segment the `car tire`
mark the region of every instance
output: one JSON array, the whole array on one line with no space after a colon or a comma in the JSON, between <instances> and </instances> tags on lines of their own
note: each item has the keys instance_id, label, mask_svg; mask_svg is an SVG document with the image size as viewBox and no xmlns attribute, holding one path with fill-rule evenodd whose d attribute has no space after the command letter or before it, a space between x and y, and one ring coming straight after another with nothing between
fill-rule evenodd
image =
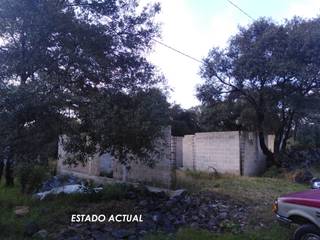
<instances>
[{"instance_id":1,"label":"car tire","mask_svg":"<svg viewBox=\"0 0 320 240\"><path fill-rule=\"evenodd\" d=\"M301 226L295 231L294 236L294 240L320 240L320 229L316 226L312 224L306 224Z\"/></svg>"}]
</instances>

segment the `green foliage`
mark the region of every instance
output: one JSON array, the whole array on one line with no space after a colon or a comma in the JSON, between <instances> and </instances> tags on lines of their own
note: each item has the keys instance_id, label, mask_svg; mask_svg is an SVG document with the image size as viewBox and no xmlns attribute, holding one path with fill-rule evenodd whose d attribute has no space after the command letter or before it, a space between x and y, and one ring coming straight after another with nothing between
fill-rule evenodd
<instances>
[{"instance_id":1,"label":"green foliage","mask_svg":"<svg viewBox=\"0 0 320 240\"><path fill-rule=\"evenodd\" d=\"M10 188L0 186L0 206L1 210L0 219L0 239L10 239L15 240L24 239L23 232L24 226L27 222L34 221L38 224L40 228L48 230L49 233L57 233L61 228L65 229L70 222L70 215L77 213L106 213L106 211L113 213L123 210L123 206L128 206L128 200L122 200L122 194L131 186L117 185L110 184L105 186L103 198L94 200L86 197L86 194L78 195L61 195L41 201L35 200L29 195L21 194L18 187ZM307 188L304 186L290 183L287 179L254 178L250 178L235 176L222 176L218 179L192 179L193 186L200 191L204 190L209 191L214 190L218 196L222 194L228 194L229 198L235 199L242 198L246 204L252 204L255 209L255 215L251 216L251 225L253 229L249 229L242 233L232 234L228 233L218 234L204 230L185 228L181 229L175 234L150 234L145 239L152 240L164 239L168 240L179 239L183 240L188 239L195 239L204 240L208 239L227 240L232 239L245 240L249 239L254 240L288 240L292 233L293 228L288 230L280 227L274 223L274 216L271 212L271 204L275 197L288 192L297 191ZM30 206L30 213L23 217L16 217L13 210L17 206ZM264 228L256 225L261 221L265 223L272 223ZM231 230L237 228L230 223L225 226ZM116 204L120 204L120 208L115 209ZM216 183L221 186L214 185Z\"/></svg>"},{"instance_id":2,"label":"green foliage","mask_svg":"<svg viewBox=\"0 0 320 240\"><path fill-rule=\"evenodd\" d=\"M175 136L183 136L189 134L193 134L200 131L199 123L199 114L196 109L190 109L186 110L181 108L180 105L173 105L170 109L170 114L172 131L172 135Z\"/></svg>"},{"instance_id":3,"label":"green foliage","mask_svg":"<svg viewBox=\"0 0 320 240\"><path fill-rule=\"evenodd\" d=\"M294 147L303 148L319 148L320 146L320 125L319 123L317 124L305 124L300 127L297 131L295 140L294 145Z\"/></svg>"},{"instance_id":4,"label":"green foliage","mask_svg":"<svg viewBox=\"0 0 320 240\"><path fill-rule=\"evenodd\" d=\"M268 178L276 178L283 177L283 173L282 169L279 168L275 166L270 167L269 170L268 168L266 172L264 172L262 176Z\"/></svg>"},{"instance_id":5,"label":"green foliage","mask_svg":"<svg viewBox=\"0 0 320 240\"><path fill-rule=\"evenodd\" d=\"M226 112L221 126L235 128L245 126L259 132L261 148L271 162L276 162L274 155L266 146L263 137L270 132L275 134L274 154L285 151L288 139L292 136L293 128L300 122L305 123L311 113L319 112L319 103L320 59L317 53L320 44L318 40L320 22L319 18L307 20L295 18L282 24L278 24L268 19L262 19L255 20L249 27L239 28L239 33L231 38L229 44L225 49L213 48L209 53L201 69L201 74L205 82L198 89L198 97L206 107L215 108L210 116L216 115L220 112ZM250 115L249 122L239 116L241 116ZM212 122L221 122L217 115ZM222 107L223 111L218 110Z\"/></svg>"},{"instance_id":6,"label":"green foliage","mask_svg":"<svg viewBox=\"0 0 320 240\"><path fill-rule=\"evenodd\" d=\"M154 21L154 17L160 10L159 4L151 4L140 10L138 1L105 0L94 2L87 0L72 1L48 0L40 1L0 0L0 16L2 20L0 26L0 100L0 155L5 155L0 160L9 159L16 164L39 158L44 165L50 157L57 157L57 143L59 135L68 135L72 141L68 149L81 155L75 160L85 162L88 156L97 150L95 144L100 146L99 152L111 152L116 154L123 163L129 155L144 155L147 148L151 148L155 138L159 136L162 128L168 124L168 106L165 95L156 87L163 87L163 77L159 75L155 68L146 58L146 53L152 46L152 38L158 35L158 26Z\"/></svg>"},{"instance_id":7,"label":"green foliage","mask_svg":"<svg viewBox=\"0 0 320 240\"><path fill-rule=\"evenodd\" d=\"M185 172L186 175L196 179L214 179L219 178L220 175L216 172L214 171L210 172L196 171L187 169Z\"/></svg>"},{"instance_id":8,"label":"green foliage","mask_svg":"<svg viewBox=\"0 0 320 240\"><path fill-rule=\"evenodd\" d=\"M65 197L72 201L81 202L93 202L91 203L98 202L107 202L113 200L124 200L127 195L127 194L131 187L127 185L118 183L120 184L111 184L105 185L101 191L97 192L94 191L89 188L89 192L84 194L83 193L67 195ZM94 187L93 185L92 188Z\"/></svg>"},{"instance_id":9,"label":"green foliage","mask_svg":"<svg viewBox=\"0 0 320 240\"><path fill-rule=\"evenodd\" d=\"M33 193L39 190L39 189L44 181L50 177L48 167L45 167L41 165L34 164L28 163L30 164L23 163L25 164L20 164L17 168L17 177L20 184L22 193Z\"/></svg>"},{"instance_id":10,"label":"green foliage","mask_svg":"<svg viewBox=\"0 0 320 240\"><path fill-rule=\"evenodd\" d=\"M187 239L198 240L275 240L273 239L282 240L286 240L290 238L292 231L287 229L281 228L280 226L274 225L269 229L261 229L256 231L252 231L248 233L243 233L233 234L229 233L223 234L217 234L204 230L194 229L190 228L186 228L179 230L177 234L169 236L165 234L158 233L147 236L143 239L148 240L183 240Z\"/></svg>"}]
</instances>

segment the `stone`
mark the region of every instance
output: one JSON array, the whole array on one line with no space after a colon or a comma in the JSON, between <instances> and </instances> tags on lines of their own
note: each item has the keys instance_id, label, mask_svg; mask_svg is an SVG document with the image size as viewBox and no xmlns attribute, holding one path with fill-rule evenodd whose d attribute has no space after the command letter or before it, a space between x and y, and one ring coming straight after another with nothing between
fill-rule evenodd
<instances>
[{"instance_id":1,"label":"stone","mask_svg":"<svg viewBox=\"0 0 320 240\"><path fill-rule=\"evenodd\" d=\"M218 216L217 215L217 219L222 220L226 219L228 215L228 213L226 212L220 212Z\"/></svg>"},{"instance_id":2,"label":"stone","mask_svg":"<svg viewBox=\"0 0 320 240\"><path fill-rule=\"evenodd\" d=\"M62 232L60 235L61 237L68 238L68 239L73 237L77 237L78 234L77 231L76 231L72 229L67 229L63 231Z\"/></svg>"},{"instance_id":3,"label":"stone","mask_svg":"<svg viewBox=\"0 0 320 240\"><path fill-rule=\"evenodd\" d=\"M28 206L16 206L14 211L15 215L20 217L23 216L27 215L30 211Z\"/></svg>"},{"instance_id":4,"label":"stone","mask_svg":"<svg viewBox=\"0 0 320 240\"><path fill-rule=\"evenodd\" d=\"M134 234L134 232L126 229L116 229L118 230L114 230L111 232L112 236L118 239L128 238L130 235Z\"/></svg>"},{"instance_id":5,"label":"stone","mask_svg":"<svg viewBox=\"0 0 320 240\"><path fill-rule=\"evenodd\" d=\"M198 228L199 226L200 225L196 222L192 222L190 225L191 228Z\"/></svg>"},{"instance_id":6,"label":"stone","mask_svg":"<svg viewBox=\"0 0 320 240\"><path fill-rule=\"evenodd\" d=\"M139 205L143 207L144 207L148 205L148 201L147 200L143 200L139 202Z\"/></svg>"},{"instance_id":7,"label":"stone","mask_svg":"<svg viewBox=\"0 0 320 240\"><path fill-rule=\"evenodd\" d=\"M138 240L138 237L134 235L132 235L128 237L128 240Z\"/></svg>"},{"instance_id":8,"label":"stone","mask_svg":"<svg viewBox=\"0 0 320 240\"><path fill-rule=\"evenodd\" d=\"M30 222L29 222L25 225L24 230L24 235L27 236L31 237L33 235L39 231L39 227L38 224L32 221Z\"/></svg>"},{"instance_id":9,"label":"stone","mask_svg":"<svg viewBox=\"0 0 320 240\"><path fill-rule=\"evenodd\" d=\"M170 221L165 219L164 222L163 227L164 231L170 233L175 231L175 227L174 226Z\"/></svg>"},{"instance_id":10,"label":"stone","mask_svg":"<svg viewBox=\"0 0 320 240\"><path fill-rule=\"evenodd\" d=\"M73 237L77 240L78 235L84 239L93 240L113 239L117 240L122 239L143 239L143 235L152 232L160 231L166 233L173 233L181 227L192 226L190 227L205 229L219 233L224 231L222 222L232 221L239 226L242 231L247 225L248 214L250 214L249 207L230 199L225 198L221 199L215 194L208 192L202 192L189 194L181 193L171 199L169 196L163 197L161 192L148 192L144 194L139 194L141 190L133 189L133 195L137 194L137 198L130 200L131 203L135 205L134 212L140 212L143 216L143 222L135 224L134 230L131 226L127 225L120 228L116 229L114 225L84 224L71 224L72 227L69 226L67 231L59 235L60 239L68 239Z\"/></svg>"},{"instance_id":11,"label":"stone","mask_svg":"<svg viewBox=\"0 0 320 240\"><path fill-rule=\"evenodd\" d=\"M161 213L156 213L152 216L152 220L157 223L160 223L162 219L162 217Z\"/></svg>"},{"instance_id":12,"label":"stone","mask_svg":"<svg viewBox=\"0 0 320 240\"><path fill-rule=\"evenodd\" d=\"M37 232L32 236L33 238L42 239L47 239L48 235L48 234L47 230L43 229L41 230L40 230Z\"/></svg>"},{"instance_id":13,"label":"stone","mask_svg":"<svg viewBox=\"0 0 320 240\"><path fill-rule=\"evenodd\" d=\"M77 236L73 236L65 239L63 238L60 240L82 240L82 238L81 237L76 235Z\"/></svg>"},{"instance_id":14,"label":"stone","mask_svg":"<svg viewBox=\"0 0 320 240\"><path fill-rule=\"evenodd\" d=\"M99 231L93 231L91 234L92 237L96 240L103 240L110 239L111 237L109 233L107 233Z\"/></svg>"}]
</instances>

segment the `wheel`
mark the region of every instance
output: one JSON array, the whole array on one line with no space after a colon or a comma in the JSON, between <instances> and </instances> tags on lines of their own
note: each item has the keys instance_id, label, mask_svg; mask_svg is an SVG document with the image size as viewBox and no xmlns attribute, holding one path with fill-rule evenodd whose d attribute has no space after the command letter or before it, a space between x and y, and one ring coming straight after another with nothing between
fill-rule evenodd
<instances>
[{"instance_id":1,"label":"wheel","mask_svg":"<svg viewBox=\"0 0 320 240\"><path fill-rule=\"evenodd\" d=\"M320 229L316 226L312 224L306 224L301 226L295 231L294 236L294 240L320 240Z\"/></svg>"}]
</instances>

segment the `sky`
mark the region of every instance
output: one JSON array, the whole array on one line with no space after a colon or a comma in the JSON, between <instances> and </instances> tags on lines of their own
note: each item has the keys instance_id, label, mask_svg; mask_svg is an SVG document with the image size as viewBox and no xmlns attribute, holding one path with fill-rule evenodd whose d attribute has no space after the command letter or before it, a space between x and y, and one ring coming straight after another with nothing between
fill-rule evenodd
<instances>
[{"instance_id":1,"label":"sky","mask_svg":"<svg viewBox=\"0 0 320 240\"><path fill-rule=\"evenodd\" d=\"M162 9L160 14L156 17L156 21L161 22L161 41L166 44L188 54L197 59L202 60L212 47L223 47L227 45L228 39L238 31L238 26L246 26L253 21L227 1L229 0L157 0L156 2L160 2ZM149 55L150 61L157 66L161 73L166 77L169 87L172 89L169 100L172 103L180 104L183 108L189 108L198 105L199 102L196 97L196 86L202 82L199 73L201 64L176 53L159 44L155 43L153 51ZM285 18L289 19L296 15L307 18L315 17L320 14L320 0L270 0L266 1L252 0L231 0L237 5L255 19L262 17L267 17L271 18L277 22L282 22ZM151 3L156 1L152 0L142 0L140 4Z\"/></svg>"}]
</instances>

